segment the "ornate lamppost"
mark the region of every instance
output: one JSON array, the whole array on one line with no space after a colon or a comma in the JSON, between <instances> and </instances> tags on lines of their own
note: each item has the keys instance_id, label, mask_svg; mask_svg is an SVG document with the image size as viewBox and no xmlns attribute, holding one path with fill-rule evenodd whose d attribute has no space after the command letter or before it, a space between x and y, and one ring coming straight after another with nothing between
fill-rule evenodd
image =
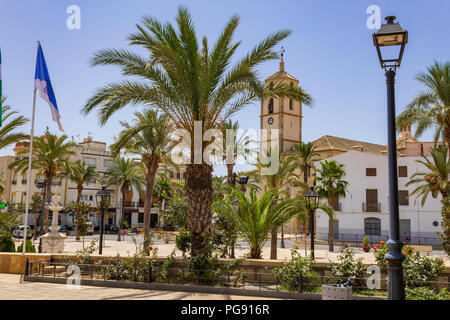
<instances>
[{"instance_id":1,"label":"ornate lamppost","mask_svg":"<svg viewBox=\"0 0 450 320\"><path fill-rule=\"evenodd\" d=\"M404 257L401 250L403 244L400 240L399 225L398 190L397 163L396 133L395 116L395 91L394 89L396 70L400 66L405 46L408 40L408 32L402 29L399 23L395 23L396 16L389 16L385 18L386 24L382 25L378 32L373 34L373 41L376 48L381 67L385 70L387 90L388 152L389 184L389 194L390 238L387 243L388 251L386 255L388 276L388 297L392 300L405 300L405 293L402 264ZM394 47L399 50L395 57L385 58L380 50L385 47Z\"/></svg>"},{"instance_id":2,"label":"ornate lamppost","mask_svg":"<svg viewBox=\"0 0 450 320\"><path fill-rule=\"evenodd\" d=\"M100 256L102 254L103 242L104 219L104 216L105 210L109 208L111 196L109 192L104 188L106 187L101 187L103 188L96 193L96 198L97 206L101 211L101 220L100 233L99 248L99 252Z\"/></svg>"},{"instance_id":3,"label":"ornate lamppost","mask_svg":"<svg viewBox=\"0 0 450 320\"><path fill-rule=\"evenodd\" d=\"M313 260L314 258L314 215L315 211L318 207L319 194L314 190L314 187L310 187L310 190L304 194L305 199L306 207L309 211L310 215L310 234L311 240L310 239L311 256Z\"/></svg>"}]
</instances>

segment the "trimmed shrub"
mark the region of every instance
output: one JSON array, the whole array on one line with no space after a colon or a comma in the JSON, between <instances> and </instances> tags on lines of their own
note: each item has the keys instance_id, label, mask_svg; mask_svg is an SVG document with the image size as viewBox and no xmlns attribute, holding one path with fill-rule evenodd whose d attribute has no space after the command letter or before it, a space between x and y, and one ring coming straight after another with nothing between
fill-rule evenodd
<instances>
[{"instance_id":1,"label":"trimmed shrub","mask_svg":"<svg viewBox=\"0 0 450 320\"><path fill-rule=\"evenodd\" d=\"M26 242L26 249L25 247L27 253L36 253L36 249L34 245L32 244L31 240L27 239ZM18 246L17 251L18 252L22 252L23 248L23 242Z\"/></svg>"},{"instance_id":2,"label":"trimmed shrub","mask_svg":"<svg viewBox=\"0 0 450 320\"><path fill-rule=\"evenodd\" d=\"M15 244L13 239L11 236L7 237L2 237L4 236L0 237L0 252L15 252Z\"/></svg>"}]
</instances>

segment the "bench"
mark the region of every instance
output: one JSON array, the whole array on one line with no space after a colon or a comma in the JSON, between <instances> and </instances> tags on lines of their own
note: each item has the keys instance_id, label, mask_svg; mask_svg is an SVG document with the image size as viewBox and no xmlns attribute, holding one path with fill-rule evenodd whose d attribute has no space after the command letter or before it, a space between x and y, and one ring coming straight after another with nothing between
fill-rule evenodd
<instances>
[{"instance_id":1,"label":"bench","mask_svg":"<svg viewBox=\"0 0 450 320\"><path fill-rule=\"evenodd\" d=\"M427 253L427 257L432 251L432 246L430 245L410 245L410 246L413 250L418 252L420 253L422 252Z\"/></svg>"}]
</instances>

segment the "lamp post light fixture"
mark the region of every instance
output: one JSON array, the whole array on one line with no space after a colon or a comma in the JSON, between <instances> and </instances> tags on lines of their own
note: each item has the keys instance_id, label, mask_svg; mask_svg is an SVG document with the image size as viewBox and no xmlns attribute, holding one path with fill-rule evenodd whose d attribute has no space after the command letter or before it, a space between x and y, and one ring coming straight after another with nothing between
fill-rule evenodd
<instances>
[{"instance_id":1,"label":"lamp post light fixture","mask_svg":"<svg viewBox=\"0 0 450 320\"><path fill-rule=\"evenodd\" d=\"M311 242L310 240L311 256L313 260L314 258L314 213L318 206L319 196L319 195L314 189L314 187L310 187L310 190L304 194L306 204L306 208L309 210L310 216L310 234Z\"/></svg>"},{"instance_id":2,"label":"lamp post light fixture","mask_svg":"<svg viewBox=\"0 0 450 320\"><path fill-rule=\"evenodd\" d=\"M100 231L99 248L99 252L100 256L102 254L103 242L104 216L105 210L109 208L111 197L110 193L106 190L104 186L103 186L101 190L99 190L96 194L96 200L97 206L101 211L101 220Z\"/></svg>"},{"instance_id":3,"label":"lamp post light fixture","mask_svg":"<svg viewBox=\"0 0 450 320\"><path fill-rule=\"evenodd\" d=\"M400 27L399 23L395 23L396 16L389 16L385 18L386 23L381 26L377 33L373 33L373 41L377 51L381 67L385 70L387 89L387 112L388 146L389 190L389 204L390 228L389 239L387 243L388 251L386 255L388 276L388 297L392 300L405 300L405 289L403 276L402 263L405 258L401 251L403 243L400 241L399 224L398 189L397 162L396 131L395 116L395 81L396 69L400 66L405 46L408 40L408 32ZM398 56L396 53L394 58L388 58L384 57L380 49L384 47L394 47L392 53L394 49L398 50Z\"/></svg>"}]
</instances>

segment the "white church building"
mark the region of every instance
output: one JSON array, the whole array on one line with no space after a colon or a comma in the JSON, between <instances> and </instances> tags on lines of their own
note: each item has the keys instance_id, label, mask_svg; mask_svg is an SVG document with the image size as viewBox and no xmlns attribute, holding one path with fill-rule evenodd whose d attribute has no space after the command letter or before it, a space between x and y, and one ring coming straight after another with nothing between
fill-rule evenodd
<instances>
[{"instance_id":1,"label":"white church building","mask_svg":"<svg viewBox=\"0 0 450 320\"><path fill-rule=\"evenodd\" d=\"M361 241L365 235L374 244L382 240L387 240L389 236L389 198L388 175L388 159L386 155L355 151L350 151L330 157L326 160L334 160L344 165L346 173L345 180L349 183L345 198L341 198L335 208L334 239L345 241ZM439 234L442 230L441 225L441 196L435 199L429 196L422 207L420 198L416 200L415 196L408 197L417 185L405 186L415 172L426 171L425 166L415 161L423 158L419 156L400 156L398 160L398 179L401 240L405 243L417 244L440 245ZM328 239L329 218L323 211L318 210L316 219L316 238L321 239ZM316 167L320 167L320 163L315 163Z\"/></svg>"}]
</instances>

